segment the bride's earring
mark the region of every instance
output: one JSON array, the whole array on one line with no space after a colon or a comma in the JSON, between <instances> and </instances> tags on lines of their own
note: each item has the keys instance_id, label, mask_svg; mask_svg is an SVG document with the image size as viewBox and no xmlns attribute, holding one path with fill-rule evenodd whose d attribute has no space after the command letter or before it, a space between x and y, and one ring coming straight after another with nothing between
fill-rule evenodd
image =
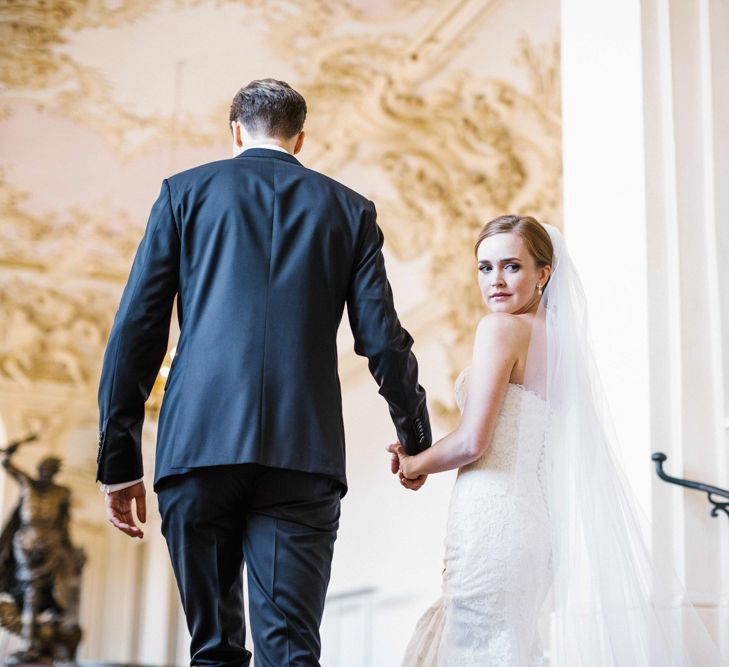
<instances>
[{"instance_id":1,"label":"bride's earring","mask_svg":"<svg viewBox=\"0 0 729 667\"><path fill-rule=\"evenodd\" d=\"M542 296L543 289L541 284L538 284L537 286L537 290L540 296L541 294Z\"/></svg>"}]
</instances>

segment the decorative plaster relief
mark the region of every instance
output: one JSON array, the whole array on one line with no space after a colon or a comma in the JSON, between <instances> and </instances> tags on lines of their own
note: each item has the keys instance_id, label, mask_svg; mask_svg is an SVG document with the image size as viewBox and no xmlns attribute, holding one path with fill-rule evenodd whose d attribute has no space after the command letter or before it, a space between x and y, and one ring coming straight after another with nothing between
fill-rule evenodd
<instances>
[{"instance_id":1,"label":"decorative plaster relief","mask_svg":"<svg viewBox=\"0 0 729 667\"><path fill-rule=\"evenodd\" d=\"M41 381L73 386L82 391L96 382L110 323L117 304L118 296L109 290L101 291L95 286L78 283L59 284L53 277L28 276L15 273L9 277L5 273L0 283L0 378L12 381L25 388Z\"/></svg>"},{"instance_id":2,"label":"decorative plaster relief","mask_svg":"<svg viewBox=\"0 0 729 667\"><path fill-rule=\"evenodd\" d=\"M342 22L375 24L379 29L393 21L399 21L436 4L435 0L395 0L382 4L375 13L366 10L366 5L320 0L220 0L130 0L120 3L79 0L67 0L49 5L42 0L20 0L0 7L0 24L4 33L0 45L0 82L5 90L0 93L0 119L8 114L13 104L30 103L40 110L59 114L98 130L123 155L175 146L203 146L219 143L221 139L221 116L204 113L196 115L176 107L177 87L169 99L155 99L152 107L169 109L164 112L142 112L119 102L123 95L110 84L110 78L98 61L105 62L99 53L92 62L83 62L72 55L74 41L85 30L110 30L120 34L131 25L154 17L209 7L208 19L212 22L225 8L238 8L241 38L245 37L246 24L258 21L267 27L266 45L284 62L307 63L313 57L312 48L325 48L331 42L330 35ZM190 44L185 40L175 40L174 50L158 49L153 67L181 70L190 59ZM208 40L211 50L220 50L215 31L195 34L195 40ZM229 52L218 60L235 62L239 49L232 43ZM104 63L123 68L124 62ZM217 65L208 75L221 71ZM217 106L217 100L209 100L210 106Z\"/></svg>"},{"instance_id":3,"label":"decorative plaster relief","mask_svg":"<svg viewBox=\"0 0 729 667\"><path fill-rule=\"evenodd\" d=\"M0 268L33 270L73 278L83 278L121 284L126 280L134 253L145 228L123 211L114 210L98 204L88 208L59 211L43 215L33 215L22 206L31 196L9 185L0 171L0 219L4 222L0 227Z\"/></svg>"}]
</instances>

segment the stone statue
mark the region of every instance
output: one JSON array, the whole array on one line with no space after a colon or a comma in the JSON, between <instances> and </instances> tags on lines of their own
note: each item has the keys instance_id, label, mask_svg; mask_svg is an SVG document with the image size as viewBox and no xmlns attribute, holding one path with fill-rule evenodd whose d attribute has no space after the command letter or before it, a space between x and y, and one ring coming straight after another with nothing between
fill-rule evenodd
<instances>
[{"instance_id":1,"label":"stone statue","mask_svg":"<svg viewBox=\"0 0 729 667\"><path fill-rule=\"evenodd\" d=\"M37 467L37 478L32 477L10 462L19 445L36 438L32 437L11 444L3 451L2 465L20 486L20 501L0 536L0 625L21 637L24 647L11 658L16 662L35 662L74 661L78 645L82 634L78 619L81 574L85 560L84 551L71 543L69 529L71 492L67 487L54 483L54 477L61 467L61 459L47 456Z\"/></svg>"}]
</instances>

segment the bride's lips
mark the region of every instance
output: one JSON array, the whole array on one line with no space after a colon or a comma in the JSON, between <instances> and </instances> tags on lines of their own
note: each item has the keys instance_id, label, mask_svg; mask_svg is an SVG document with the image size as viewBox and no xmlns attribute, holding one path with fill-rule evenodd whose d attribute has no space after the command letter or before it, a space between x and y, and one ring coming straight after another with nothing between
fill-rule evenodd
<instances>
[{"instance_id":1,"label":"bride's lips","mask_svg":"<svg viewBox=\"0 0 729 667\"><path fill-rule=\"evenodd\" d=\"M511 295L507 293L503 293L499 292L499 293L492 294L490 298L498 300L502 299L507 298Z\"/></svg>"}]
</instances>

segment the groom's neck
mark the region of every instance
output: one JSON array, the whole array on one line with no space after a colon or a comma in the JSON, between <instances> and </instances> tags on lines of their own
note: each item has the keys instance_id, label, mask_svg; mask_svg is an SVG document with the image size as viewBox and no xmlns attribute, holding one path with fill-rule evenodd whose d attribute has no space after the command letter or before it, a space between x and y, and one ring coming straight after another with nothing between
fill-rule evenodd
<instances>
[{"instance_id":1,"label":"groom's neck","mask_svg":"<svg viewBox=\"0 0 729 667\"><path fill-rule=\"evenodd\" d=\"M270 148L283 150L290 154L294 151L292 146L288 146L287 142L281 140L276 138L261 138L254 140L246 141L242 147L240 152L254 148Z\"/></svg>"},{"instance_id":2,"label":"groom's neck","mask_svg":"<svg viewBox=\"0 0 729 667\"><path fill-rule=\"evenodd\" d=\"M239 121L231 121L231 126L233 142L233 147L234 157L248 149L258 147L274 147L287 152L292 155L296 155L301 149L304 142L305 132L302 130L293 136L288 138L281 136L252 136Z\"/></svg>"}]
</instances>

